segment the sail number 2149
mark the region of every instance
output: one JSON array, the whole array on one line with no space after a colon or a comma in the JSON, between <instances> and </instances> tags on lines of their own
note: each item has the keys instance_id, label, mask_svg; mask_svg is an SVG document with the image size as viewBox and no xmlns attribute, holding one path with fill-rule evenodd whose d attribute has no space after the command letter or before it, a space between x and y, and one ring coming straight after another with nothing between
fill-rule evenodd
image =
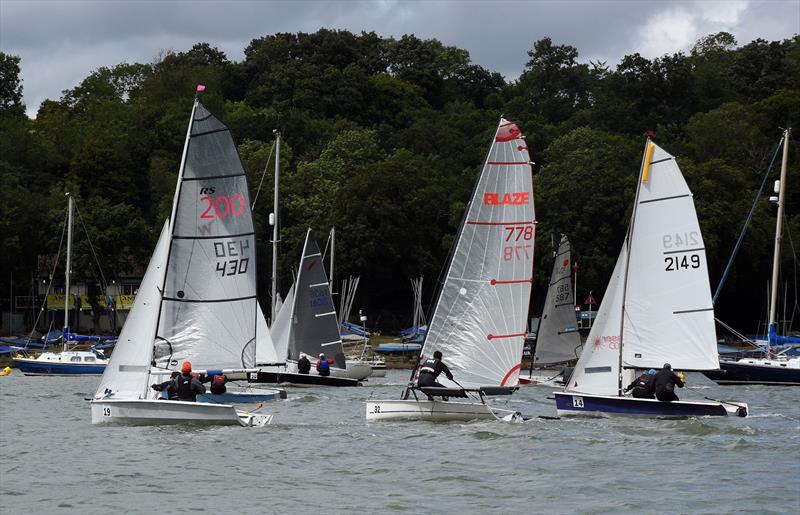
<instances>
[{"instance_id":1,"label":"sail number 2149","mask_svg":"<svg viewBox=\"0 0 800 515\"><path fill-rule=\"evenodd\" d=\"M700 257L696 254L688 255L682 255L668 256L664 258L665 267L665 271L676 271L688 269L696 269L700 267Z\"/></svg>"}]
</instances>

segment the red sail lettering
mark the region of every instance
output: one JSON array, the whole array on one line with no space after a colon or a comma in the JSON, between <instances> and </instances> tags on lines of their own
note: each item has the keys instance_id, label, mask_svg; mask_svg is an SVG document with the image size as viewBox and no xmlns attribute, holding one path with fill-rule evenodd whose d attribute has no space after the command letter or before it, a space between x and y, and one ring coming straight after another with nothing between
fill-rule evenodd
<instances>
[{"instance_id":1,"label":"red sail lettering","mask_svg":"<svg viewBox=\"0 0 800 515\"><path fill-rule=\"evenodd\" d=\"M499 127L495 140L497 142L505 142L514 140L522 137L522 133L515 123L509 122Z\"/></svg>"}]
</instances>

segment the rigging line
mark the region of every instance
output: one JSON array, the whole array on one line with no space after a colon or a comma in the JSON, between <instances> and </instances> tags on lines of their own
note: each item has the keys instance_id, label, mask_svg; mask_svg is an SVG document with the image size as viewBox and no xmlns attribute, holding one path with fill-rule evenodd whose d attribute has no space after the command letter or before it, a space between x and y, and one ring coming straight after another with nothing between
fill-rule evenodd
<instances>
[{"instance_id":1,"label":"rigging line","mask_svg":"<svg viewBox=\"0 0 800 515\"><path fill-rule=\"evenodd\" d=\"M276 140L274 140L271 148L270 153L265 165L253 202L251 206L251 211L255 208L258 197L263 184L264 179L271 160L275 145Z\"/></svg>"},{"instance_id":2,"label":"rigging line","mask_svg":"<svg viewBox=\"0 0 800 515\"><path fill-rule=\"evenodd\" d=\"M51 290L56 268L57 268L63 246L64 235L65 235L68 217L68 207L62 226L62 231L58 249L55 261L49 275L49 281L44 300L41 305L40 309L35 322L27 340L28 344L33 338L33 333L38 325L41 315L44 311L44 306L46 303ZM66 291L65 293L65 301L66 299Z\"/></svg>"},{"instance_id":3,"label":"rigging line","mask_svg":"<svg viewBox=\"0 0 800 515\"><path fill-rule=\"evenodd\" d=\"M766 184L769 175L772 169L778 154L783 144L785 135L779 142L764 176L751 208L745 220L741 231L719 283L712 299L712 304L715 304L721 290L724 285L733 262L740 248L746 232L748 228L755 210L757 202L761 195Z\"/></svg>"},{"instance_id":4,"label":"rigging line","mask_svg":"<svg viewBox=\"0 0 800 515\"><path fill-rule=\"evenodd\" d=\"M108 285L98 258L93 245L92 246L91 238L81 213L78 207L77 203L74 203L77 214L86 235L87 241L98 268L102 282L103 289L107 292Z\"/></svg>"}]
</instances>

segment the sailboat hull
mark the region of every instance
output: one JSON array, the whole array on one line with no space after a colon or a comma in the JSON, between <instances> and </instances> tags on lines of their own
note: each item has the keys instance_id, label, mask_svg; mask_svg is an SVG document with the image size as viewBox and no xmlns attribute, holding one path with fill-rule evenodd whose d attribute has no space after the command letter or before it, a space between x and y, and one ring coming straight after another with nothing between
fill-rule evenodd
<instances>
[{"instance_id":1,"label":"sailboat hull","mask_svg":"<svg viewBox=\"0 0 800 515\"><path fill-rule=\"evenodd\" d=\"M102 399L91 401L92 424L151 425L187 424L198 425L224 425L259 426L268 424L271 420L271 416L239 412L231 405L161 400L141 400Z\"/></svg>"},{"instance_id":2,"label":"sailboat hull","mask_svg":"<svg viewBox=\"0 0 800 515\"><path fill-rule=\"evenodd\" d=\"M407 400L392 400L366 401L366 421L395 420L462 421L481 420L493 420L498 418L494 410L487 405L482 403L449 402L435 400L431 401L411 399ZM512 414L515 412L508 411L500 414L500 416Z\"/></svg>"},{"instance_id":3,"label":"sailboat hull","mask_svg":"<svg viewBox=\"0 0 800 515\"><path fill-rule=\"evenodd\" d=\"M249 383L277 384L291 386L323 386L346 387L361 386L360 382L354 379L330 376L321 376L313 374L304 374L285 372L280 372L260 370L259 372L253 372L249 374L248 379Z\"/></svg>"},{"instance_id":4,"label":"sailboat hull","mask_svg":"<svg viewBox=\"0 0 800 515\"><path fill-rule=\"evenodd\" d=\"M749 411L746 403L732 403L689 401L664 402L653 399L638 399L629 397L604 396L561 392L556 392L555 397L558 416L586 416L591 417L624 416L652 418L668 418L681 419L693 417L716 416L747 416Z\"/></svg>"},{"instance_id":5,"label":"sailboat hull","mask_svg":"<svg viewBox=\"0 0 800 515\"><path fill-rule=\"evenodd\" d=\"M331 368L331 375L338 377L341 377L358 380L363 380L373 375L373 371L372 367L369 363L356 360L346 360L346 369L335 368Z\"/></svg>"},{"instance_id":6,"label":"sailboat hull","mask_svg":"<svg viewBox=\"0 0 800 515\"><path fill-rule=\"evenodd\" d=\"M221 394L214 394L209 392L197 396L198 402L217 404L244 404L253 403L274 401L287 398L286 391L281 389L252 389L245 391L233 391L229 390Z\"/></svg>"},{"instance_id":7,"label":"sailboat hull","mask_svg":"<svg viewBox=\"0 0 800 515\"><path fill-rule=\"evenodd\" d=\"M83 375L102 375L109 360L100 357L90 351L66 351L57 353L45 352L35 358L16 357L12 359L14 366L20 370L24 375L53 375L60 376Z\"/></svg>"},{"instance_id":8,"label":"sailboat hull","mask_svg":"<svg viewBox=\"0 0 800 515\"><path fill-rule=\"evenodd\" d=\"M721 385L730 384L757 384L783 386L800 385L800 359L794 358L789 360L773 360L745 359L734 362L728 361L720 361L720 370L703 372L708 378Z\"/></svg>"}]
</instances>

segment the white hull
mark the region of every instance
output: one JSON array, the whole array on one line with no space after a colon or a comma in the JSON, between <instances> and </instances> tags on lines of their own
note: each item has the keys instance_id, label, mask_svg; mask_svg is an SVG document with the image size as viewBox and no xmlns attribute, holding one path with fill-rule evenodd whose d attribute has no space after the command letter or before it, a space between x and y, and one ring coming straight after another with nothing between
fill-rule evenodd
<instances>
[{"instance_id":1,"label":"white hull","mask_svg":"<svg viewBox=\"0 0 800 515\"><path fill-rule=\"evenodd\" d=\"M492 420L515 414L513 411L492 409L487 404L479 403L432 401L408 399L410 400L390 400L366 401L366 421L393 420L414 420L449 421Z\"/></svg>"},{"instance_id":2,"label":"white hull","mask_svg":"<svg viewBox=\"0 0 800 515\"><path fill-rule=\"evenodd\" d=\"M371 365L372 367L372 376L370 377L385 377L387 372L387 369L384 363L379 365Z\"/></svg>"},{"instance_id":3,"label":"white hull","mask_svg":"<svg viewBox=\"0 0 800 515\"><path fill-rule=\"evenodd\" d=\"M160 425L179 424L260 426L266 425L271 422L272 416L238 411L231 405L221 404L212 404L180 401L154 400L99 399L91 401L92 424Z\"/></svg>"},{"instance_id":4,"label":"white hull","mask_svg":"<svg viewBox=\"0 0 800 515\"><path fill-rule=\"evenodd\" d=\"M331 367L331 375L335 377L341 377L358 380L362 380L374 374L373 373L372 366L366 362L358 360L346 360L346 369L340 369Z\"/></svg>"}]
</instances>

